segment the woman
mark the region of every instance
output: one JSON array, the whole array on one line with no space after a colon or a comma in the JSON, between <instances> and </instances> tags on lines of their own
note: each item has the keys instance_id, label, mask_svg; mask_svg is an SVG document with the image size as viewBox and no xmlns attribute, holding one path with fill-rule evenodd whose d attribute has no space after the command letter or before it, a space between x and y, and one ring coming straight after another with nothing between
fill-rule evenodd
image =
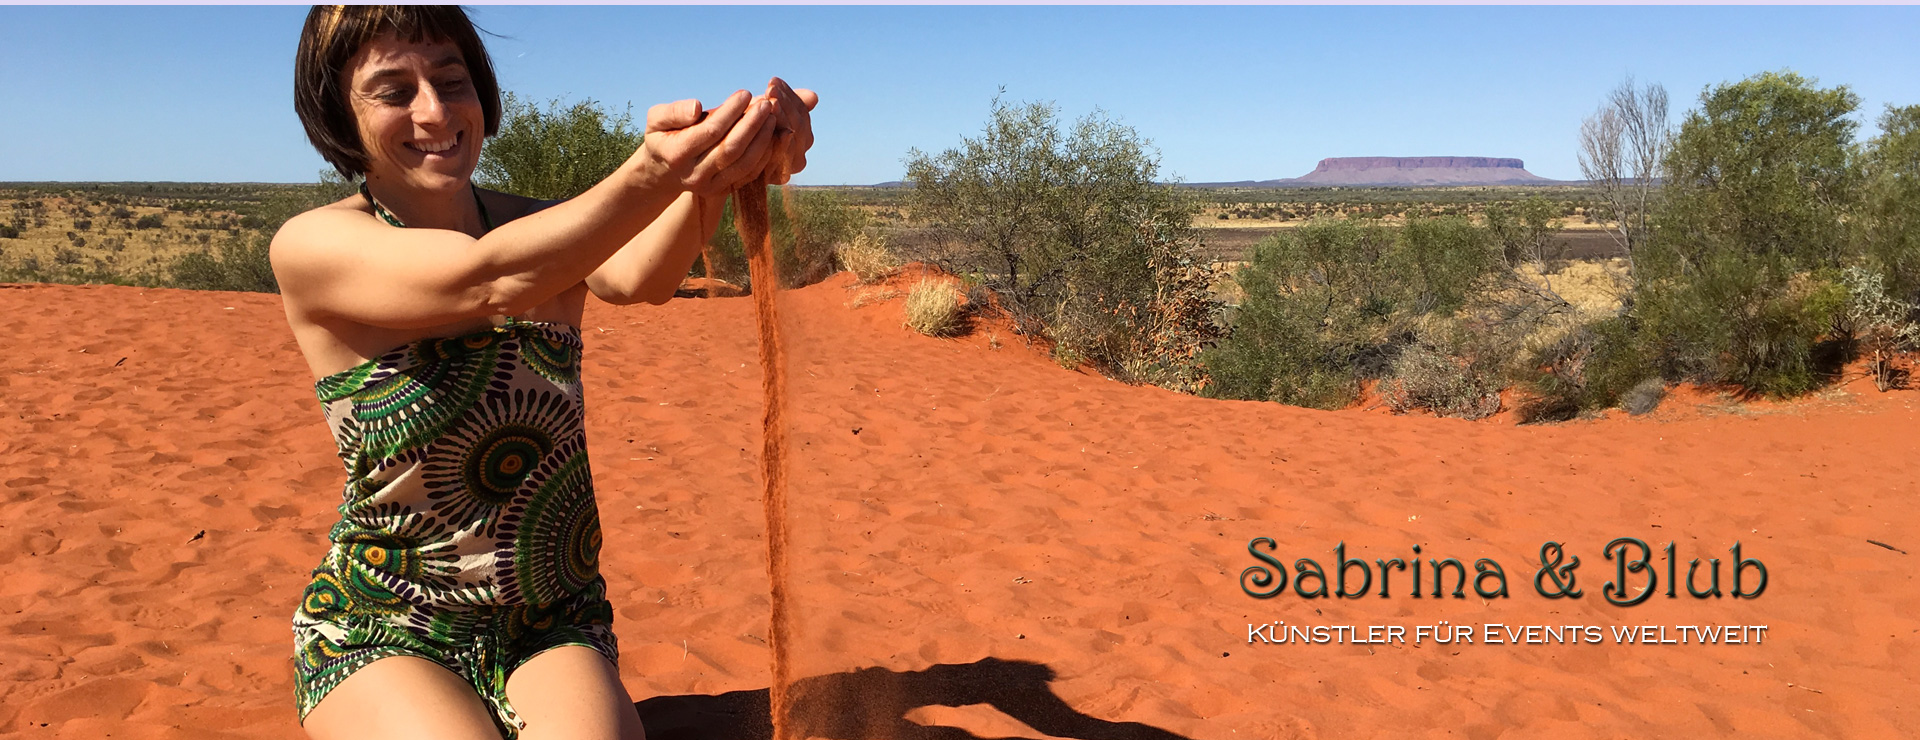
<instances>
[{"instance_id":1,"label":"woman","mask_svg":"<svg viewBox=\"0 0 1920 740\"><path fill-rule=\"evenodd\" d=\"M776 183L803 166L815 96L774 79L761 98L739 91L710 112L691 99L650 109L643 144L613 175L578 197L556 204L477 189L470 183L484 136L496 132L501 104L488 56L464 13L451 6L316 6L307 19L296 61L296 107L312 143L344 176L365 178L360 195L294 217L275 235L271 255L290 326L315 378L317 394L349 475L331 545L295 613L297 696L303 726L313 738L642 738L639 720L618 677L612 614L597 567L600 532L582 433L578 330L587 293L615 304L667 301L717 225L726 194L766 171Z\"/></svg>"}]
</instances>

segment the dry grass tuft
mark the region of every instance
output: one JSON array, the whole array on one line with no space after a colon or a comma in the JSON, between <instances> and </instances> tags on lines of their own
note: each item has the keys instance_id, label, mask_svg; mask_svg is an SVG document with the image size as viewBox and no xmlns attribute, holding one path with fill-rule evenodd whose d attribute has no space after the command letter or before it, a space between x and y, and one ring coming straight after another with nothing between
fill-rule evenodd
<instances>
[{"instance_id":1,"label":"dry grass tuft","mask_svg":"<svg viewBox=\"0 0 1920 740\"><path fill-rule=\"evenodd\" d=\"M839 247L837 253L840 263L855 274L861 284L871 284L883 280L900 268L900 261L894 256L884 238L868 233L861 233L850 242Z\"/></svg>"},{"instance_id":2,"label":"dry grass tuft","mask_svg":"<svg viewBox=\"0 0 1920 740\"><path fill-rule=\"evenodd\" d=\"M935 337L947 337L959 334L964 327L964 315L960 292L951 281L924 278L908 292L905 304L906 325L923 334Z\"/></svg>"}]
</instances>

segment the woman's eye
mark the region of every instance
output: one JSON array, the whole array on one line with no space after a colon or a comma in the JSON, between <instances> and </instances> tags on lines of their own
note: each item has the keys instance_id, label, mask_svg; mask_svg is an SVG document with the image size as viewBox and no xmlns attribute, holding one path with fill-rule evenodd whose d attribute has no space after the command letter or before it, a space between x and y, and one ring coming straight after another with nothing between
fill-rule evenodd
<instances>
[{"instance_id":1,"label":"woman's eye","mask_svg":"<svg viewBox=\"0 0 1920 740\"><path fill-rule=\"evenodd\" d=\"M391 88L386 90L376 93L375 97L380 101L391 104L404 104L410 101L413 96L413 91L410 89L398 88Z\"/></svg>"}]
</instances>

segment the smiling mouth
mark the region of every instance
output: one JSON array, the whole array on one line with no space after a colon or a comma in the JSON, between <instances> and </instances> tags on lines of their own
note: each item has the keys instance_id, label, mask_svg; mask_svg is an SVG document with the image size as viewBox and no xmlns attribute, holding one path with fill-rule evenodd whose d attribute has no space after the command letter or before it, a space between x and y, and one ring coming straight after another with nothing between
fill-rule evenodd
<instances>
[{"instance_id":1,"label":"smiling mouth","mask_svg":"<svg viewBox=\"0 0 1920 740\"><path fill-rule=\"evenodd\" d=\"M427 155L444 157L451 156L458 148L464 137L464 131L451 137L436 140L426 141L406 142L405 146L411 150Z\"/></svg>"}]
</instances>

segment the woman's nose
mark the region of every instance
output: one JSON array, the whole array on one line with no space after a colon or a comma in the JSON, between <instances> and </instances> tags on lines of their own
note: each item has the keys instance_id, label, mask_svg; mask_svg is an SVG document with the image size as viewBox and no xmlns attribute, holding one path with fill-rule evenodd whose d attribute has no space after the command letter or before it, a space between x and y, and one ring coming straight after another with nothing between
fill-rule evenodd
<instances>
[{"instance_id":1,"label":"woman's nose","mask_svg":"<svg viewBox=\"0 0 1920 740\"><path fill-rule=\"evenodd\" d=\"M448 122L448 113L440 94L432 84L423 84L416 95L412 107L413 122L423 125L443 125Z\"/></svg>"}]
</instances>

